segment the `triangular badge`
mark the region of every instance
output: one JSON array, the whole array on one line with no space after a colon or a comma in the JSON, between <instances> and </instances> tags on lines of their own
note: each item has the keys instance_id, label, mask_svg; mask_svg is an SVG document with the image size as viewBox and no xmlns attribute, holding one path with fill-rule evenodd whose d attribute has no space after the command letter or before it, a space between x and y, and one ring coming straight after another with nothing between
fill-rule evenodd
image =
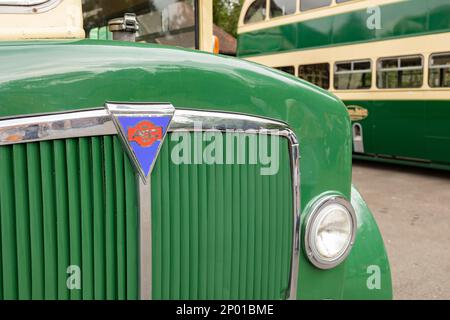
<instances>
[{"instance_id":1,"label":"triangular badge","mask_svg":"<svg viewBox=\"0 0 450 320\"><path fill-rule=\"evenodd\" d=\"M109 112L118 131L125 147L137 170L141 176L144 182L146 182L150 174L166 135L175 110L171 104L143 104L121 103L106 103L106 107Z\"/></svg>"}]
</instances>

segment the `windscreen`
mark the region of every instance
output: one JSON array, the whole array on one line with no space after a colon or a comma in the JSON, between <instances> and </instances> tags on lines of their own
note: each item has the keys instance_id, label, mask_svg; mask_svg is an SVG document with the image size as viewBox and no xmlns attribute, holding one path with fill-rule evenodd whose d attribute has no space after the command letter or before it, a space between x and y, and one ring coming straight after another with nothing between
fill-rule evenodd
<instances>
[{"instance_id":1,"label":"windscreen","mask_svg":"<svg viewBox=\"0 0 450 320\"><path fill-rule=\"evenodd\" d=\"M179 46L187 48L196 48L196 0L82 0L83 6L84 27L87 38L100 39L112 39L112 35L108 32L108 21L115 18L123 17L125 13L135 13L140 27L137 36L136 41L162 44L167 45Z\"/></svg>"}]
</instances>

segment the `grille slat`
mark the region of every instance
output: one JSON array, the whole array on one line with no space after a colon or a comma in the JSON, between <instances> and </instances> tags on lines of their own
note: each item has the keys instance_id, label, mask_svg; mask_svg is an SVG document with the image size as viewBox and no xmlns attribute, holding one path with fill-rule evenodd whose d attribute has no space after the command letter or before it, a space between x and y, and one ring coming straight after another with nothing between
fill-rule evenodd
<instances>
[{"instance_id":1,"label":"grille slat","mask_svg":"<svg viewBox=\"0 0 450 320\"><path fill-rule=\"evenodd\" d=\"M246 196L248 200L247 201L248 222L247 229L247 268L246 272L247 276L245 280L246 280L246 297L253 297L254 288L255 252L255 231L256 203L256 188L255 181L257 173L254 166L249 166L247 172L247 176L243 178L248 182L247 189L246 187L247 192ZM247 157L251 156L247 152Z\"/></svg>"},{"instance_id":2,"label":"grille slat","mask_svg":"<svg viewBox=\"0 0 450 320\"><path fill-rule=\"evenodd\" d=\"M44 259L43 221L42 194L42 186L40 169L41 165L39 148L39 144L27 144L28 187L30 207L30 228L31 250L31 266L32 288L32 299L44 299L45 291L44 278L44 268L45 270ZM5 149L8 147L2 147L1 149ZM2 231L5 229L2 225ZM4 290L7 290L5 286Z\"/></svg>"},{"instance_id":3,"label":"grille slat","mask_svg":"<svg viewBox=\"0 0 450 320\"><path fill-rule=\"evenodd\" d=\"M117 273L116 277L117 281L117 296L119 300L123 300L127 299L127 263L126 258L127 254L126 249L126 235L125 202L126 204L125 195L125 176L126 162L121 144L119 140L115 138L113 146L114 150L115 176L115 181L116 191L115 195L116 203L116 234L117 240L116 245L117 267Z\"/></svg>"},{"instance_id":4,"label":"grille slat","mask_svg":"<svg viewBox=\"0 0 450 320\"><path fill-rule=\"evenodd\" d=\"M117 137L99 137L49 141L0 147L0 262L0 299L92 299L114 298L118 297L134 299L138 298L138 218L136 184L133 168L124 153ZM68 266L77 266L81 268L81 290L68 290ZM129 267L121 274L114 266L127 263ZM118 230L123 230L121 239L116 233L116 221ZM118 250L126 246L128 250ZM124 281L119 281L124 274Z\"/></svg>"},{"instance_id":5,"label":"grille slat","mask_svg":"<svg viewBox=\"0 0 450 320\"><path fill-rule=\"evenodd\" d=\"M137 213L138 211L138 200L135 174L127 157L124 163L127 167L125 170L125 192L126 200L125 198L126 208L126 243L127 279L127 299L135 300L139 297L138 293L139 287L138 281L139 271L139 259L138 255L139 247L138 241L139 229L138 221L139 217Z\"/></svg>"},{"instance_id":6,"label":"grille slat","mask_svg":"<svg viewBox=\"0 0 450 320\"><path fill-rule=\"evenodd\" d=\"M207 200L206 223L207 227L206 232L206 263L207 267L206 290L206 296L208 297L215 298L215 267L216 263L215 254L215 234L217 231L215 223L216 218L216 214L209 214L212 212L216 212L215 203L216 205L216 192L212 192L208 191L216 188L215 172L214 167L210 165L206 165L207 190ZM185 167L181 166L180 168Z\"/></svg>"},{"instance_id":7,"label":"grille slat","mask_svg":"<svg viewBox=\"0 0 450 320\"><path fill-rule=\"evenodd\" d=\"M188 168L188 172L189 176L188 183L189 183L188 187L191 192L191 196L189 200L189 224L190 228L189 247L189 270L198 270L199 264L199 223L198 208L199 204L198 167L197 165L193 165ZM199 285L199 275L195 272L191 272L189 279L190 289L189 296L194 299L198 299Z\"/></svg>"},{"instance_id":8,"label":"grille slat","mask_svg":"<svg viewBox=\"0 0 450 320\"><path fill-rule=\"evenodd\" d=\"M171 228L170 251L171 260L170 267L170 277L172 285L171 299L180 299L181 279L181 265L180 261L181 255L181 240L180 233L181 229L180 218L180 190L179 167L169 166L169 185L171 186L170 195L170 230Z\"/></svg>"},{"instance_id":9,"label":"grille slat","mask_svg":"<svg viewBox=\"0 0 450 320\"><path fill-rule=\"evenodd\" d=\"M44 259L45 267L44 272L45 294L45 299L50 299L52 300L57 299L58 288L58 272L57 249L57 232L55 200L54 171L53 146L51 141L41 142L40 148L41 166L43 212L44 240Z\"/></svg>"},{"instance_id":10,"label":"grille slat","mask_svg":"<svg viewBox=\"0 0 450 320\"><path fill-rule=\"evenodd\" d=\"M14 188L13 167L13 155L12 148L0 148L0 175L3 179L0 179L0 197L1 219L2 232L1 233L2 240L3 274L4 298L7 299L17 299L18 295L17 280L17 255L15 209L13 192Z\"/></svg>"},{"instance_id":11,"label":"grille slat","mask_svg":"<svg viewBox=\"0 0 450 320\"><path fill-rule=\"evenodd\" d=\"M181 223L180 242L181 253L180 262L182 270L181 269L181 274L187 274L191 275L190 271L190 258L189 254L190 250L190 219L188 214L182 214L180 218ZM188 299L190 295L190 277L181 277L180 283L181 287L180 296L181 299ZM182 167L180 171L179 180L180 178L180 190L189 190L189 171L188 167ZM182 208L189 208L189 194L180 192L180 212L183 212Z\"/></svg>"},{"instance_id":12,"label":"grille slat","mask_svg":"<svg viewBox=\"0 0 450 320\"><path fill-rule=\"evenodd\" d=\"M26 146L22 145L17 145L13 147L14 157L14 190L16 194L22 195L22 197L16 197L15 202L17 235L18 283L18 295L19 299L31 299L31 268L30 247L29 218L28 195L27 185L26 164Z\"/></svg>"},{"instance_id":13,"label":"grille slat","mask_svg":"<svg viewBox=\"0 0 450 320\"><path fill-rule=\"evenodd\" d=\"M248 243L249 245L248 236L248 219L249 215L248 208L248 184L247 179L249 166L245 165L239 167L240 169L239 180L241 201L240 202L240 217L238 221L239 225L240 238L241 240L239 262L240 262L239 275L239 283L240 287L239 292L239 298L247 298L247 273ZM248 150L248 144L246 140L246 150Z\"/></svg>"},{"instance_id":14,"label":"grille slat","mask_svg":"<svg viewBox=\"0 0 450 320\"><path fill-rule=\"evenodd\" d=\"M105 218L106 210L104 199L104 194L105 190L104 186L103 175L93 175L92 179L93 217L93 241L94 263L94 272L95 276L94 281L94 295L95 299L100 299L104 300L106 297L106 247ZM101 138L95 136L92 140L92 168L93 172L104 172L104 162L102 154Z\"/></svg>"},{"instance_id":15,"label":"grille slat","mask_svg":"<svg viewBox=\"0 0 450 320\"><path fill-rule=\"evenodd\" d=\"M162 149L152 174L153 283L152 298L159 299L284 299L289 285L289 268L282 268L290 265L292 234L292 195L287 141L277 137L272 139L280 139L281 156L280 161L280 171L274 176L260 176L261 165L191 164L174 164L171 159L171 151L180 142L172 141L170 133ZM195 140L195 134L191 134L191 141ZM226 137L223 144L224 152L226 147ZM245 145L249 151L248 140ZM204 151L207 144L203 142Z\"/></svg>"},{"instance_id":16,"label":"grille slat","mask_svg":"<svg viewBox=\"0 0 450 320\"><path fill-rule=\"evenodd\" d=\"M115 207L114 203L115 199L115 180L113 138L111 137L104 137L104 151L103 155L105 170L105 231L106 243L105 254L106 272L105 277L106 295L106 299L111 300L117 297L116 292L117 288L116 281L116 253L114 244L116 243L116 234Z\"/></svg>"},{"instance_id":17,"label":"grille slat","mask_svg":"<svg viewBox=\"0 0 450 320\"><path fill-rule=\"evenodd\" d=\"M91 300L94 298L93 275L94 270L93 261L93 236L92 213L92 188L90 178L91 180L92 175L91 171L92 165L90 154L90 138L81 138L79 142L80 184L81 201L82 251L82 287L83 299L87 300Z\"/></svg>"},{"instance_id":18,"label":"grille slat","mask_svg":"<svg viewBox=\"0 0 450 320\"><path fill-rule=\"evenodd\" d=\"M70 177L70 183L68 183L68 195L69 217L69 228L70 250L70 261L71 265L82 266L82 245L81 222L80 181L78 165L79 166L78 158L79 154L78 139L70 139L66 141L67 177ZM82 299L82 294L81 290L71 290L71 299L76 300Z\"/></svg>"},{"instance_id":19,"label":"grille slat","mask_svg":"<svg viewBox=\"0 0 450 320\"><path fill-rule=\"evenodd\" d=\"M68 195L67 187L68 185L66 163L66 153L64 141L59 140L54 142L54 166L55 170L54 177L56 192L57 237L58 279L58 299L62 299L67 300L71 295L66 283L67 277L67 268L70 264L70 251L68 205L67 195Z\"/></svg>"},{"instance_id":20,"label":"grille slat","mask_svg":"<svg viewBox=\"0 0 450 320\"><path fill-rule=\"evenodd\" d=\"M214 298L217 299L224 296L224 279L223 275L224 269L224 229L223 231L224 223L224 218L225 214L224 209L224 172L223 167L217 167L215 170L215 187L216 191L215 208L217 215L214 228L215 240L215 247L214 251L216 256L215 255L216 264L215 268L216 272L215 277L215 291Z\"/></svg>"},{"instance_id":21,"label":"grille slat","mask_svg":"<svg viewBox=\"0 0 450 320\"><path fill-rule=\"evenodd\" d=\"M257 174L255 176L256 185L255 202L256 213L255 218L255 260L254 283L255 281L254 295L255 299L262 299L262 283L263 275L262 277L263 267L263 215L263 188L262 179L261 175ZM258 168L255 169L258 170Z\"/></svg>"}]
</instances>

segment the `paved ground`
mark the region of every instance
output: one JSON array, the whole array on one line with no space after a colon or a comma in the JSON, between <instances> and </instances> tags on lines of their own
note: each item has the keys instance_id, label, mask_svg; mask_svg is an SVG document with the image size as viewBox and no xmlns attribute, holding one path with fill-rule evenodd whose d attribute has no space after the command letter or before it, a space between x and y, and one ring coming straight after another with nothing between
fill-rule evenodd
<instances>
[{"instance_id":1,"label":"paved ground","mask_svg":"<svg viewBox=\"0 0 450 320\"><path fill-rule=\"evenodd\" d=\"M450 299L450 172L360 161L354 160L353 180L375 215L383 236L390 260L392 272L395 299Z\"/></svg>"}]
</instances>

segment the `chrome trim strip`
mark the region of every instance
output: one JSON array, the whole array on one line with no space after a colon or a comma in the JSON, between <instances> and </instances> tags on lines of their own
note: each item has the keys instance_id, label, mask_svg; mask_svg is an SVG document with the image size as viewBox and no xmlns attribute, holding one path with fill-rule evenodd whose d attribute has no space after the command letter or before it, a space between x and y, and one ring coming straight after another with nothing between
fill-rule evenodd
<instances>
[{"instance_id":1,"label":"chrome trim strip","mask_svg":"<svg viewBox=\"0 0 450 320\"><path fill-rule=\"evenodd\" d=\"M244 130L248 132L254 131L258 132L261 130L269 130L279 131L287 129L287 124L269 119L258 117L240 114L226 112L204 111L193 110L177 109L176 111L169 130L171 131L184 130L194 131L196 123L201 123L202 127L202 130L217 130L221 131L232 130Z\"/></svg>"},{"instance_id":2,"label":"chrome trim strip","mask_svg":"<svg viewBox=\"0 0 450 320\"><path fill-rule=\"evenodd\" d=\"M42 13L50 10L58 6L63 0L30 0L26 1L14 0L8 1L0 1L0 14L31 14ZM20 4L20 2L28 2L26 3Z\"/></svg>"},{"instance_id":3,"label":"chrome trim strip","mask_svg":"<svg viewBox=\"0 0 450 320\"><path fill-rule=\"evenodd\" d=\"M18 118L14 118L3 120L0 117L0 145L34 142L40 141L81 137L104 135L112 135L117 134L117 130L111 118L105 109L93 109L86 111L69 112Z\"/></svg>"},{"instance_id":4,"label":"chrome trim strip","mask_svg":"<svg viewBox=\"0 0 450 320\"><path fill-rule=\"evenodd\" d=\"M300 199L301 196L300 191L300 149L295 135L292 131L291 139L295 140L296 144L290 143L291 165L292 184L293 192L293 235L291 268L289 300L295 300L297 297L297 290L299 266L300 246L300 235L301 231L300 224L301 204Z\"/></svg>"},{"instance_id":5,"label":"chrome trim strip","mask_svg":"<svg viewBox=\"0 0 450 320\"><path fill-rule=\"evenodd\" d=\"M248 133L269 134L281 136L288 139L291 164L293 200L293 230L290 281L287 299L296 299L299 265L300 243L300 158L299 143L295 134L285 123L269 119L226 112L203 111L176 109L168 131L195 131L197 122L202 124L201 131L216 130L222 131L231 130L244 130ZM12 144L81 137L119 134L113 122L111 114L105 108L95 109L54 114L12 118L0 120L0 146ZM146 223L142 227L140 235L140 243L150 243L149 248L141 246L141 285L141 299L151 299L151 238L151 209L149 201L142 201L146 197L140 196L140 218ZM150 183L145 188L140 178L139 185L139 192L150 197Z\"/></svg>"},{"instance_id":6,"label":"chrome trim strip","mask_svg":"<svg viewBox=\"0 0 450 320\"><path fill-rule=\"evenodd\" d=\"M164 116L172 114L175 110L173 106L169 103L130 103L128 104L111 102L107 102L106 105L111 114L116 114L131 116L136 117L147 116L149 113L153 116Z\"/></svg>"},{"instance_id":7,"label":"chrome trim strip","mask_svg":"<svg viewBox=\"0 0 450 320\"><path fill-rule=\"evenodd\" d=\"M152 300L152 240L151 205L151 184L146 182L140 177L138 177L139 191L139 216L140 218L139 222L140 254L140 300Z\"/></svg>"},{"instance_id":8,"label":"chrome trim strip","mask_svg":"<svg viewBox=\"0 0 450 320\"><path fill-rule=\"evenodd\" d=\"M118 134L111 115L105 108L97 108L87 110L31 116L0 119L0 145L35 142L40 141L81 137ZM295 136L285 123L279 122L269 119L252 116L221 112L198 111L192 110L176 109L168 131L174 132L179 130L194 131L196 123L202 123L202 130L217 130L221 131L232 130L244 130L248 133L255 132L272 134L276 132L290 139ZM291 143L296 145L296 138Z\"/></svg>"}]
</instances>

